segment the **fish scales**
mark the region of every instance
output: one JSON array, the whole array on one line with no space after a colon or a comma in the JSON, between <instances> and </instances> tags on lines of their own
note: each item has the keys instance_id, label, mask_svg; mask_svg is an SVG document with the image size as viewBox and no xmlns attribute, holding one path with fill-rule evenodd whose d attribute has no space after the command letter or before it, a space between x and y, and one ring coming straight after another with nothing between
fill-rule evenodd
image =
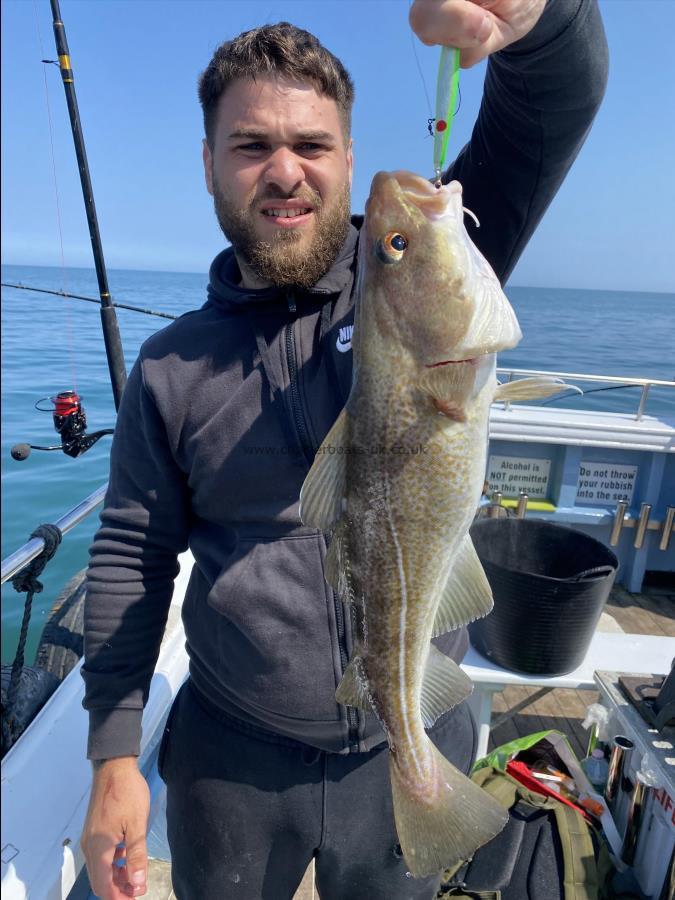
<instances>
[{"instance_id":1,"label":"fish scales","mask_svg":"<svg viewBox=\"0 0 675 900\"><path fill-rule=\"evenodd\" d=\"M411 372L401 372L401 359L397 359L397 375L387 373L381 393L368 384L365 398L354 397L356 408L363 402L364 414L351 417L351 438L354 446L367 451L362 455L349 455L347 461L347 507L366 524L363 530L351 529L345 542L354 580L359 584L364 601L367 639L359 649L364 661L364 672L379 703L378 714L385 724L391 745L397 749L401 766L428 783L429 753L423 752L427 743L418 711L425 664L437 605L428 598L440 599L440 589L446 583L458 541L467 529L472 517L467 485L476 482L471 470L484 471L485 430L475 422L476 437L472 441L467 428L448 428L431 402L411 387ZM372 422L384 424L380 434L373 431ZM480 449L472 455L466 452L469 443ZM376 408L365 410L373 400Z\"/></svg>"},{"instance_id":2,"label":"fish scales","mask_svg":"<svg viewBox=\"0 0 675 900\"><path fill-rule=\"evenodd\" d=\"M506 811L452 765L438 752L424 729L468 695L472 685L460 668L432 645L431 638L489 613L493 598L468 533L481 492L485 469L489 408L494 399L529 399L559 392L563 386L551 379L526 379L498 387L495 375L495 353L520 341L519 325L494 273L470 240L464 227L460 185L456 181L438 190L411 172L378 173L373 180L359 245L359 279L353 335L353 382L347 404L323 442L301 492L301 518L305 524L333 532L326 560L326 579L354 612L357 625L353 654L335 696L339 702L375 712L388 741L395 822L405 860L412 876L427 876L467 858L498 833L507 821Z\"/></svg>"}]
</instances>

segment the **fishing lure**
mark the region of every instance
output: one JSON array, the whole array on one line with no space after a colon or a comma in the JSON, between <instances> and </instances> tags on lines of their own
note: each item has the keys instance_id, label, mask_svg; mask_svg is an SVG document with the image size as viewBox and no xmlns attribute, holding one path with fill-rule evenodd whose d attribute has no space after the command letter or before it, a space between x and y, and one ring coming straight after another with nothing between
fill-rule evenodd
<instances>
[{"instance_id":1,"label":"fishing lure","mask_svg":"<svg viewBox=\"0 0 675 900\"><path fill-rule=\"evenodd\" d=\"M434 146L433 150L434 182L437 188L441 188L441 178L445 163L451 129L456 109L459 83L459 71L460 53L459 49L444 46L441 51L437 83L436 106L436 115L434 127Z\"/></svg>"}]
</instances>

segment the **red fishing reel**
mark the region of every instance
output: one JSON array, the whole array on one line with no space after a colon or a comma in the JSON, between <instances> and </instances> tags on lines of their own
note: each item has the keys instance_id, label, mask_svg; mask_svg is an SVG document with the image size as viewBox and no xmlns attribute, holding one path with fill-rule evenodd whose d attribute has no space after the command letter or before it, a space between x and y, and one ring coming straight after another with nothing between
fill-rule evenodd
<instances>
[{"instance_id":1,"label":"red fishing reel","mask_svg":"<svg viewBox=\"0 0 675 900\"><path fill-rule=\"evenodd\" d=\"M14 459L20 461L25 460L33 449L49 451L60 450L74 458L85 452L103 436L113 433L114 429L105 429L88 434L86 432L87 421L81 398L74 390L65 390L52 397L43 398L35 404L35 408L41 411L52 412L55 429L62 439L62 444L47 447L27 444L19 444L12 447L11 454ZM40 405L48 402L51 406Z\"/></svg>"},{"instance_id":2,"label":"red fishing reel","mask_svg":"<svg viewBox=\"0 0 675 900\"><path fill-rule=\"evenodd\" d=\"M53 416L54 428L62 437L64 452L72 456L80 455L71 451L72 446L77 444L86 431L86 416L81 399L75 391L67 390L61 392L54 397L47 398L53 405ZM41 409L40 405L35 408Z\"/></svg>"}]
</instances>

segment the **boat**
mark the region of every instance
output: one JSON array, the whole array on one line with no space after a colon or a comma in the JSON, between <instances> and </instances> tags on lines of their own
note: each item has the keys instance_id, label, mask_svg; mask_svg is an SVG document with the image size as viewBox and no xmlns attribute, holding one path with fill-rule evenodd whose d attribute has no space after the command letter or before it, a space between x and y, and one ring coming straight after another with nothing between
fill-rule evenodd
<instances>
[{"instance_id":1,"label":"boat","mask_svg":"<svg viewBox=\"0 0 675 900\"><path fill-rule=\"evenodd\" d=\"M675 541L672 536L675 510L675 419L646 413L647 391L656 386L675 390L675 383L638 379L619 379L622 383L639 384L643 399L634 414L496 403L491 410L487 492L481 510L490 516L511 515L534 517L570 525L592 535L612 547L621 562L616 579L630 591L639 591L646 570L675 573ZM91 768L85 757L87 715L81 706L84 692L79 663L74 666L2 761L3 806L2 827L2 896L7 900L88 897L86 875L79 843L91 782ZM139 765L151 788L152 804L149 832L149 854L156 860L169 860L164 814L165 792L157 771L157 752L170 706L186 676L188 666L180 609L194 559L188 551L180 557L168 622L143 719L143 733ZM105 485L59 520L65 532L99 507L105 491ZM3 562L3 582L40 551L40 539L34 539ZM613 378L594 375L546 372L578 383L615 383ZM502 380L543 373L501 369L497 371ZM607 481L621 482L619 487L604 486Z\"/></svg>"},{"instance_id":2,"label":"boat","mask_svg":"<svg viewBox=\"0 0 675 900\"><path fill-rule=\"evenodd\" d=\"M631 591L639 591L647 571L675 573L675 418L648 414L648 397L652 388L675 390L675 382L583 374L499 369L500 380L539 375L563 378L576 384L631 385L639 387L642 395L634 414L535 405L495 404L491 410L487 483L479 512L489 516L533 517L570 525L594 536L615 550L620 563L617 579ZM80 900L91 896L79 842L89 797L92 770L85 757L87 715L82 707L84 691L80 659L70 668L2 760L1 892L4 900ZM166 629L144 714L139 765L151 788L151 810L148 837L149 855L161 865L170 859L165 824L165 789L157 771L158 750L170 707L189 670L180 610L194 560L188 551L181 556ZM56 523L65 534L98 509L106 494L103 486L68 511ZM2 583L20 571L43 551L44 540L34 538L2 562ZM121 395L119 359L110 366L116 400ZM110 320L111 303L103 303L103 318ZM107 293L107 282L99 277L102 299Z\"/></svg>"}]
</instances>

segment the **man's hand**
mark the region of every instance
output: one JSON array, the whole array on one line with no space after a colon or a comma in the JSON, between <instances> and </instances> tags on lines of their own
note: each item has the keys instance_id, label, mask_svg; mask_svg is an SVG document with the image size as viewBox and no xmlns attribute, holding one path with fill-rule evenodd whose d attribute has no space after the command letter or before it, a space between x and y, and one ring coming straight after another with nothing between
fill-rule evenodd
<instances>
[{"instance_id":1,"label":"man's hand","mask_svg":"<svg viewBox=\"0 0 675 900\"><path fill-rule=\"evenodd\" d=\"M121 900L125 898L143 896L146 892L147 865L146 834L150 803L149 787L138 769L136 757L125 757L106 761L95 765L91 796L81 842L86 860L89 878L93 892L103 900Z\"/></svg>"},{"instance_id":2,"label":"man's hand","mask_svg":"<svg viewBox=\"0 0 675 900\"><path fill-rule=\"evenodd\" d=\"M414 0L409 15L410 25L422 42L428 45L438 44L460 49L460 63L462 68L469 68L490 54L500 50L523 37L534 27L544 9L546 0Z\"/></svg>"}]
</instances>

